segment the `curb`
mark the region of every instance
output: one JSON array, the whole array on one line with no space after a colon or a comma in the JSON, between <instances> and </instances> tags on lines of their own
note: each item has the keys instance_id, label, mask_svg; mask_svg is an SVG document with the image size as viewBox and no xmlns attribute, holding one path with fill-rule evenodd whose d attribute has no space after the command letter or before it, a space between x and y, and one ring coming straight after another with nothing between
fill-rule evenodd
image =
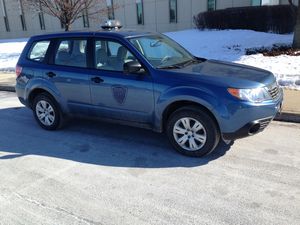
<instances>
[{"instance_id":1,"label":"curb","mask_svg":"<svg viewBox=\"0 0 300 225\"><path fill-rule=\"evenodd\" d=\"M274 120L278 121L289 122L296 123L300 123L300 114L294 113L290 113L282 112L281 114L276 116L274 119Z\"/></svg>"},{"instance_id":2,"label":"curb","mask_svg":"<svg viewBox=\"0 0 300 225\"><path fill-rule=\"evenodd\" d=\"M0 91L15 92L15 86L10 86L8 85L9 86L4 85L6 86L2 85L0 85Z\"/></svg>"}]
</instances>

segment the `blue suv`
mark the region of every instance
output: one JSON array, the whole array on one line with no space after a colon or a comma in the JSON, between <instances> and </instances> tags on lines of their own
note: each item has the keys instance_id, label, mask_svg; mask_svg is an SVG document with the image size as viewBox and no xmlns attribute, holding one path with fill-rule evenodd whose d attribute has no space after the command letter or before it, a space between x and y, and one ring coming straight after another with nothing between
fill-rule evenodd
<instances>
[{"instance_id":1,"label":"blue suv","mask_svg":"<svg viewBox=\"0 0 300 225\"><path fill-rule=\"evenodd\" d=\"M17 78L16 91L20 101L32 110L37 123L43 128L49 130L54 130L61 127L66 118L78 116L82 117L97 118L119 123L151 129L158 132L165 132L174 148L185 155L198 157L212 152L221 140L233 140L255 134L261 131L269 124L280 109L283 98L282 90L278 86L273 74L262 69L231 63L195 57L175 42L163 35L155 33L122 31L102 31L100 32L73 32L34 36L28 42L21 55L16 68Z\"/></svg>"}]
</instances>

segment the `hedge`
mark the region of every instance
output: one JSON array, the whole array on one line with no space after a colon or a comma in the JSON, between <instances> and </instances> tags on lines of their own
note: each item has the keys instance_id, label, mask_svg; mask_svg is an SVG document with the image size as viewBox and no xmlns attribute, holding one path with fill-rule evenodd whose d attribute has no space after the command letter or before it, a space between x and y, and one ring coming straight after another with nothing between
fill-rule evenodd
<instances>
[{"instance_id":1,"label":"hedge","mask_svg":"<svg viewBox=\"0 0 300 225\"><path fill-rule=\"evenodd\" d=\"M201 13L195 16L194 17L194 23L198 29L249 29L257 31L266 32L271 32L283 34L292 32L294 28L296 20L295 14L293 12L293 6L287 5L277 5L275 6L256 6L246 7L230 8L222 10L213 11Z\"/></svg>"}]
</instances>

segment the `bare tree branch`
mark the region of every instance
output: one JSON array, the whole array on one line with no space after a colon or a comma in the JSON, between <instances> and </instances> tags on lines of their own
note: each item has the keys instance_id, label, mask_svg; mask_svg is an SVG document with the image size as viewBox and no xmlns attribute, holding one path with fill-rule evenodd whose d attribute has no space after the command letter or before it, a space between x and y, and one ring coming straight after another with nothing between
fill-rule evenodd
<instances>
[{"instance_id":1,"label":"bare tree branch","mask_svg":"<svg viewBox=\"0 0 300 225\"><path fill-rule=\"evenodd\" d=\"M22 2L23 6L35 12L42 12L51 16L55 17L60 20L60 21L64 26L66 31L70 30L71 25L78 19L82 17L84 13L88 17L98 14L99 15L103 14L107 14L108 10L106 3L106 0L23 0ZM113 6L114 9L118 7Z\"/></svg>"}]
</instances>

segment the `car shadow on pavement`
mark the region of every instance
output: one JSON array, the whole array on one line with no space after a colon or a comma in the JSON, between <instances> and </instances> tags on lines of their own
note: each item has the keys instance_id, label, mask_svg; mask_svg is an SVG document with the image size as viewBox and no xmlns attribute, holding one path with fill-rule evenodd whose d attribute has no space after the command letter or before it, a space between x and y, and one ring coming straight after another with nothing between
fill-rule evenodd
<instances>
[{"instance_id":1,"label":"car shadow on pavement","mask_svg":"<svg viewBox=\"0 0 300 225\"><path fill-rule=\"evenodd\" d=\"M39 127L33 118L31 110L22 107L12 108L0 109L0 151L3 152L0 156L0 160L9 160L25 156L34 155L51 157L98 165L117 167L152 168L183 167L194 167L204 165L225 155L231 146L220 144L215 151L211 154L202 158L192 158L183 156L173 150L167 140L166 135L153 132L148 130L97 121L91 121L79 119L72 119L64 129L56 131L46 131Z\"/></svg>"}]
</instances>

